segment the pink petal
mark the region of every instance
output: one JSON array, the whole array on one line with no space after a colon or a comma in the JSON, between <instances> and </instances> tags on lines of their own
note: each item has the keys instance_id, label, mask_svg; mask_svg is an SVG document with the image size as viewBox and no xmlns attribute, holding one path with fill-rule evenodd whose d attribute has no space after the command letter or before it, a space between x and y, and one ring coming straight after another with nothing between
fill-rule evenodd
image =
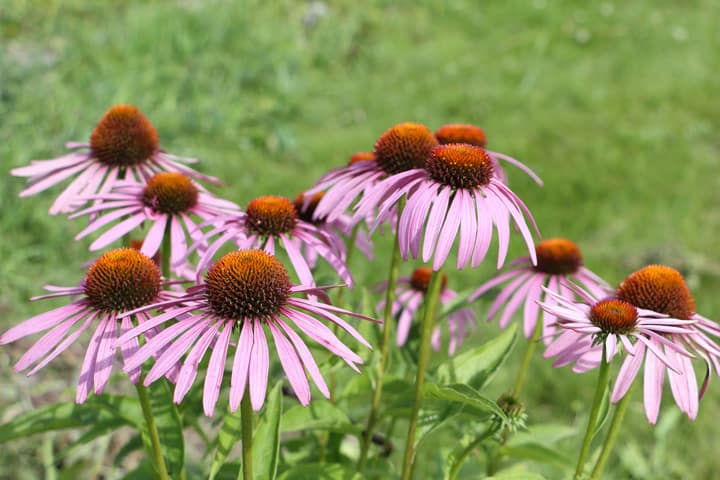
<instances>
[{"instance_id":1,"label":"pink petal","mask_svg":"<svg viewBox=\"0 0 720 480\"><path fill-rule=\"evenodd\" d=\"M244 321L236 349L233 364L231 376L230 397L230 408L231 412L235 412L239 406L244 395L248 376L248 370L253 348L253 329L251 321Z\"/></svg>"},{"instance_id":2,"label":"pink petal","mask_svg":"<svg viewBox=\"0 0 720 480\"><path fill-rule=\"evenodd\" d=\"M253 334L254 338L253 349L250 360L249 373L249 388L252 407L255 411L259 411L263 405L266 394L268 378L269 364L269 356L267 340L260 321L256 319L246 319L245 321L253 321Z\"/></svg>"},{"instance_id":3,"label":"pink petal","mask_svg":"<svg viewBox=\"0 0 720 480\"><path fill-rule=\"evenodd\" d=\"M224 329L220 334L212 352L208 366L205 380L203 396L203 403L204 411L206 416L212 416L217 402L224 373L224 370L230 338L235 320L225 321Z\"/></svg>"},{"instance_id":4,"label":"pink petal","mask_svg":"<svg viewBox=\"0 0 720 480\"><path fill-rule=\"evenodd\" d=\"M268 325L272 334L281 364L286 374L292 388L300 403L306 407L309 403L311 398L310 387L303 366L292 345L278 329L271 320Z\"/></svg>"},{"instance_id":5,"label":"pink petal","mask_svg":"<svg viewBox=\"0 0 720 480\"><path fill-rule=\"evenodd\" d=\"M648 352L645 362L644 383L644 403L647 419L651 424L655 424L659 413L659 409L661 401L662 390L662 386L664 378L664 369L662 364L653 353Z\"/></svg>"}]
</instances>

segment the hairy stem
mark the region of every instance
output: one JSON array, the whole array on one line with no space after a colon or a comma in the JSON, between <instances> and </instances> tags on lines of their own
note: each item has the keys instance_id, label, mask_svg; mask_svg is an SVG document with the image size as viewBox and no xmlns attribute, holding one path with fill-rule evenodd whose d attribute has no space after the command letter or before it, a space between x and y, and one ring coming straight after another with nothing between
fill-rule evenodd
<instances>
[{"instance_id":1,"label":"hairy stem","mask_svg":"<svg viewBox=\"0 0 720 480\"><path fill-rule=\"evenodd\" d=\"M154 461L157 471L159 480L168 480L170 479L162 452L161 444L158 431L152 411L146 387L143 385L144 375L141 375L141 377L136 385L135 385L150 438Z\"/></svg>"},{"instance_id":2,"label":"hairy stem","mask_svg":"<svg viewBox=\"0 0 720 480\"><path fill-rule=\"evenodd\" d=\"M250 401L249 391L247 391L243 397L241 403L241 417L242 439L242 464L243 480L253 480L252 457L252 445L253 423L253 413Z\"/></svg>"},{"instance_id":3,"label":"hairy stem","mask_svg":"<svg viewBox=\"0 0 720 480\"><path fill-rule=\"evenodd\" d=\"M617 406L604 444L602 448L601 453L591 475L591 480L599 480L607 461L611 453L618 434L621 428L624 417L628 406L631 395L632 387L630 389L620 401Z\"/></svg>"},{"instance_id":4,"label":"hairy stem","mask_svg":"<svg viewBox=\"0 0 720 480\"><path fill-rule=\"evenodd\" d=\"M575 480L580 480L582 476L596 426L605 389L607 387L609 371L609 365L606 358L606 344L603 342L602 357L598 375L598 381L592 406L581 450L578 459L575 474Z\"/></svg>"},{"instance_id":5,"label":"hairy stem","mask_svg":"<svg viewBox=\"0 0 720 480\"><path fill-rule=\"evenodd\" d=\"M399 273L399 266L401 259L396 228L396 232L388 277L383 320L383 325L380 350L380 357L376 374L376 383L367 423L361 439L361 449L357 467L358 472L362 473L366 465L373 432L376 425L380 410L382 395L384 376L387 363L389 347L391 343L392 321L392 305L395 299L395 290ZM405 200L401 200L398 206L397 219L398 226Z\"/></svg>"},{"instance_id":6,"label":"hairy stem","mask_svg":"<svg viewBox=\"0 0 720 480\"><path fill-rule=\"evenodd\" d=\"M538 317L534 331L526 346L519 371L512 392L512 396L517 399L521 393L529 366L531 362L536 347L541 335L543 323Z\"/></svg>"},{"instance_id":7,"label":"hairy stem","mask_svg":"<svg viewBox=\"0 0 720 480\"><path fill-rule=\"evenodd\" d=\"M402 480L409 480L412 475L412 468L415 455L415 439L420 408L422 404L423 388L426 370L429 362L431 338L434 325L436 312L442 285L442 271L433 271L425 298L424 317L422 323L421 339L415 384L415 398L408 428L402 474Z\"/></svg>"}]
</instances>

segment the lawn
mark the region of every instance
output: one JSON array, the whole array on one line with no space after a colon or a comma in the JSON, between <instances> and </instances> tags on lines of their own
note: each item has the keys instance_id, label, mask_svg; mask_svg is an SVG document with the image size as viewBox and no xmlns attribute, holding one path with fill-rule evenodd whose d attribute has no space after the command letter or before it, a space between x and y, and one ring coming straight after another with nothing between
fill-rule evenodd
<instances>
[{"instance_id":1,"label":"lawn","mask_svg":"<svg viewBox=\"0 0 720 480\"><path fill-rule=\"evenodd\" d=\"M114 103L135 103L157 126L165 150L202 159L199 169L225 180L215 192L242 205L263 193L292 196L311 185L325 170L345 163L352 152L372 149L375 139L388 127L402 121L418 121L434 129L448 122L476 123L486 130L491 148L519 158L544 178L542 189L517 171L510 171L511 185L532 211L545 237L562 236L575 240L583 250L586 265L613 284L646 263L666 263L684 272L702 315L720 320L720 258L716 252L720 231L720 117L716 100L720 95L720 29L720 4L714 1L676 2L671 1L599 2L508 0L503 2L381 1L106 1L9 1L0 6L0 167L0 229L0 329L4 329L50 306L26 302L46 284L72 285L80 280L90 240L72 241L81 224L46 214L56 190L23 200L16 198L25 181L8 175L11 168L63 154L66 140L85 140L102 113ZM661 479L712 478L720 468L715 442L720 435L720 384L713 380L695 423L678 415L667 388L660 426L652 427L645 421L639 387L606 478ZM28 343L0 348L0 421L55 398L70 400L82 352L80 347L28 380L10 369ZM538 355L526 393L530 424L555 420L583 428L596 377L591 373L579 378L568 369L555 370ZM0 450L0 479L35 479L59 454L52 436L18 441ZM489 278L495 268L489 260L481 269L451 273L451 283L467 288ZM359 263L355 274L369 284L382 278L387 249L381 247L375 264ZM64 457L65 465L88 465L96 461L88 448ZM498 333L498 326L482 324L468 344L483 342ZM514 362L492 383L496 397L514 376ZM568 456L575 457L577 439L567 442ZM112 479L109 468L98 463L94 469ZM516 238L510 256L523 252ZM440 461L429 454L428 469ZM482 317L488 304L475 305Z\"/></svg>"}]
</instances>

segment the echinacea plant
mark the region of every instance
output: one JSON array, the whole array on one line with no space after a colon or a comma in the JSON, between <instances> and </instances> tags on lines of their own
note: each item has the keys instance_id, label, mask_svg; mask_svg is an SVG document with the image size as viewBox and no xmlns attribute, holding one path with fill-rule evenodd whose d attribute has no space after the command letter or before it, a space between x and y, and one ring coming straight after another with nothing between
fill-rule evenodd
<instances>
[{"instance_id":1,"label":"echinacea plant","mask_svg":"<svg viewBox=\"0 0 720 480\"><path fill-rule=\"evenodd\" d=\"M14 169L11 174L30 178L21 198L70 180L49 211L88 220L75 240L93 236L90 251L100 251L77 287L47 286L47 297L66 303L27 319L0 335L1 346L40 334L15 363L16 370L34 374L65 352L83 350L75 401L43 406L0 425L0 441L54 429L88 425L78 444L130 425L138 434L119 449L117 464L134 449L144 447L148 456L131 476L164 480L195 478L289 479L308 478L439 478L437 471L423 471L424 458L442 456L442 479L457 480L468 460L482 463L489 478L504 478L529 469L521 455L541 460L547 451L560 464L551 444L515 449L512 436L535 428L532 402L520 397L521 387L540 358L533 358L533 348L542 341L556 368L571 364L575 373L598 370L598 383L573 478L585 480L589 459L593 459L591 480L598 480L611 453L635 384L642 371L644 413L652 425L658 421L665 377L678 409L694 421L711 377L720 373L720 325L696 312L695 300L679 271L667 266L650 265L631 274L614 289L588 267L578 245L566 238L541 239L531 211L511 184L509 164L542 186L532 169L509 155L489 150L484 130L469 123L448 123L434 131L419 122L402 122L384 130L371 151L353 154L348 164L330 171L295 198L251 192L245 209L206 190L199 181L216 181L185 166L192 161L162 151L157 130L135 106L112 106L95 126L88 143L71 143L72 154ZM494 401L482 393L511 353L519 329L528 340L516 382ZM590 455L592 438L599 432L602 398L616 408L598 457ZM477 269L497 250L490 267L502 269L516 237L525 253L491 279L481 279ZM485 314L505 331L496 336L475 327L479 301L499 289ZM433 444L437 430L448 429L458 438L452 446ZM411 258L425 263L409 276L399 277L402 262ZM392 244L387 252L374 236L387 222ZM192 428L193 444L207 447L186 457L185 433ZM396 427L406 427L404 446L395 449ZM388 279L371 289L377 269L386 269ZM126 374L138 398L116 393L126 387ZM215 451L206 473L198 460ZM611 390L607 387L613 364L619 364ZM698 383L696 364L706 367L705 378ZM483 339L483 345L472 346L471 336ZM102 252L114 242L125 246ZM242 454L232 458L237 442Z\"/></svg>"}]
</instances>

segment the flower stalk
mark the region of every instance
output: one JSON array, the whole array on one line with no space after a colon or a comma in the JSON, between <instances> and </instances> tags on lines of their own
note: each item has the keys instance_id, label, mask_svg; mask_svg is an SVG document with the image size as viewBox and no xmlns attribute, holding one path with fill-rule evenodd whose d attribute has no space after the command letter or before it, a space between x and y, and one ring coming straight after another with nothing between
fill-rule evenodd
<instances>
[{"instance_id":1,"label":"flower stalk","mask_svg":"<svg viewBox=\"0 0 720 480\"><path fill-rule=\"evenodd\" d=\"M161 444L158 431L152 411L148 394L147 389L143 384L144 378L143 374L135 386L143 413L148 432L150 438L154 461L157 471L159 480L170 480L169 476L162 452Z\"/></svg>"},{"instance_id":2,"label":"flower stalk","mask_svg":"<svg viewBox=\"0 0 720 480\"><path fill-rule=\"evenodd\" d=\"M376 383L367 423L361 439L361 449L358 464L358 472L363 472L367 462L368 453L373 433L379 414L381 404L384 376L387 363L389 347L391 342L392 322L392 306L395 299L395 290L399 275L399 266L401 259L398 236L396 232L388 277L383 320L383 326L380 350L380 357L376 374ZM398 205L397 222L399 226L402 209L404 205L404 199L401 199Z\"/></svg>"},{"instance_id":3,"label":"flower stalk","mask_svg":"<svg viewBox=\"0 0 720 480\"><path fill-rule=\"evenodd\" d=\"M599 480L606 463L609 458L622 425L623 420L628 406L631 395L632 387L631 388L620 401L617 405L610 427L599 457L591 475L591 480Z\"/></svg>"},{"instance_id":4,"label":"flower stalk","mask_svg":"<svg viewBox=\"0 0 720 480\"><path fill-rule=\"evenodd\" d=\"M420 408L422 404L423 389L426 370L429 362L431 348L431 338L435 320L435 316L442 286L442 275L441 270L433 271L425 299L425 307L422 328L421 339L415 384L415 395L413 408L411 413L406 442L401 480L410 480L412 473L412 468L415 455L415 439Z\"/></svg>"},{"instance_id":5,"label":"flower stalk","mask_svg":"<svg viewBox=\"0 0 720 480\"><path fill-rule=\"evenodd\" d=\"M601 407L603 396L608 383L609 371L609 364L606 357L607 349L606 343L604 341L602 351L602 356L598 374L598 381L592 406L581 450L578 459L574 479L581 480L594 433L596 428Z\"/></svg>"},{"instance_id":6,"label":"flower stalk","mask_svg":"<svg viewBox=\"0 0 720 480\"><path fill-rule=\"evenodd\" d=\"M524 385L527 372L542 331L543 324L541 321L537 321L535 327L532 337L528 340L521 364L512 392L512 396L515 398L519 398L521 392Z\"/></svg>"},{"instance_id":7,"label":"flower stalk","mask_svg":"<svg viewBox=\"0 0 720 480\"><path fill-rule=\"evenodd\" d=\"M252 455L253 414L250 398L249 388L241 400L241 418L242 440L242 480L253 480Z\"/></svg>"}]
</instances>

